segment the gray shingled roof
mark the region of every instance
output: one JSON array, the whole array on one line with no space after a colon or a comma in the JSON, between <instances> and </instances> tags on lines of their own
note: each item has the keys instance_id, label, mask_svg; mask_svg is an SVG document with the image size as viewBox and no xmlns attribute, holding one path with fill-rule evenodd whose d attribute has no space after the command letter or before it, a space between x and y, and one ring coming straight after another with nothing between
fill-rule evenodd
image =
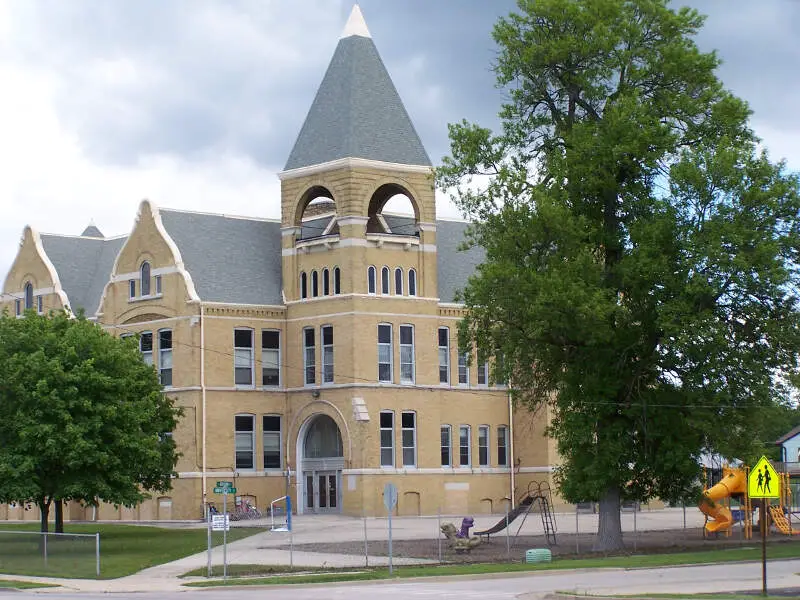
<instances>
[{"instance_id":1,"label":"gray shingled roof","mask_svg":"<svg viewBox=\"0 0 800 600\"><path fill-rule=\"evenodd\" d=\"M216 215L185 212L161 209L160 214L165 228L180 250L184 264L191 276L199 296L203 301L278 305L282 305L281 244L280 222L276 222Z\"/></svg>"},{"instance_id":2,"label":"gray shingled roof","mask_svg":"<svg viewBox=\"0 0 800 600\"><path fill-rule=\"evenodd\" d=\"M62 286L68 297L71 309L75 312L82 308L87 317L93 317L98 308L104 287L109 280L115 259L125 241L125 237L107 239L66 236L50 234L41 234L42 244L45 252L55 267Z\"/></svg>"},{"instance_id":3,"label":"gray shingled roof","mask_svg":"<svg viewBox=\"0 0 800 600\"><path fill-rule=\"evenodd\" d=\"M455 300L456 291L463 290L469 277L475 272L477 266L484 261L486 255L482 247L472 247L464 251L460 251L459 247L464 240L464 235L469 224L464 222L438 220L436 236L437 242L438 294L441 302L451 302Z\"/></svg>"},{"instance_id":4,"label":"gray shingled roof","mask_svg":"<svg viewBox=\"0 0 800 600\"><path fill-rule=\"evenodd\" d=\"M340 40L286 164L286 170L319 164L347 157L369 159L386 162L414 165L430 166L431 162L371 38L352 35Z\"/></svg>"}]
</instances>

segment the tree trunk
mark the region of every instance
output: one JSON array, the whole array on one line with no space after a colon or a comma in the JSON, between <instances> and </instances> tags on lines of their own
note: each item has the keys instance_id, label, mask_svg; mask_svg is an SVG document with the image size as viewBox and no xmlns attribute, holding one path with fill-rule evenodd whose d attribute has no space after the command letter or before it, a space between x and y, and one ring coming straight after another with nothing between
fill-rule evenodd
<instances>
[{"instance_id":1,"label":"tree trunk","mask_svg":"<svg viewBox=\"0 0 800 600\"><path fill-rule=\"evenodd\" d=\"M40 516L41 514L40 523L41 524L40 531L43 533L48 533L49 529L49 512L50 508L51 500L50 498L42 498L37 501L37 504L40 510Z\"/></svg>"},{"instance_id":2,"label":"tree trunk","mask_svg":"<svg viewBox=\"0 0 800 600\"><path fill-rule=\"evenodd\" d=\"M55 501L55 533L64 533L63 506L63 500L59 499Z\"/></svg>"},{"instance_id":3,"label":"tree trunk","mask_svg":"<svg viewBox=\"0 0 800 600\"><path fill-rule=\"evenodd\" d=\"M618 487L612 486L607 489L605 495L600 499L599 506L599 523L598 530L593 549L595 551L607 552L621 550L624 546L621 525L620 508L621 510L620 491Z\"/></svg>"}]
</instances>

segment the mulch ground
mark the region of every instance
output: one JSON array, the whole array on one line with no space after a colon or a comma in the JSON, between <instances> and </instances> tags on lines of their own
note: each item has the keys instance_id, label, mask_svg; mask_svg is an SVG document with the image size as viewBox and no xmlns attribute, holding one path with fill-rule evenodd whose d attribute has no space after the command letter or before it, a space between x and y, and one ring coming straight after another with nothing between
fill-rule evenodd
<instances>
[{"instance_id":1,"label":"mulch ground","mask_svg":"<svg viewBox=\"0 0 800 600\"><path fill-rule=\"evenodd\" d=\"M449 548L446 539L393 540L392 553L394 557L416 558L468 563L478 562L522 561L526 550L532 548L550 548L553 556L592 557L598 554L591 552L595 534L560 533L556 535L556 545L548 546L545 536L506 536L501 532L472 550L470 554L457 554ZM616 554L647 554L743 547L760 547L760 539L744 540L739 530L734 531L730 537L718 536L703 537L702 527L672 530L629 532L625 534L625 550ZM350 542L295 544L293 550L356 555L365 555L364 541ZM388 541L367 541L368 551L371 556L388 556ZM768 544L790 543L792 539L772 533L768 539ZM288 545L281 548L289 549Z\"/></svg>"}]
</instances>

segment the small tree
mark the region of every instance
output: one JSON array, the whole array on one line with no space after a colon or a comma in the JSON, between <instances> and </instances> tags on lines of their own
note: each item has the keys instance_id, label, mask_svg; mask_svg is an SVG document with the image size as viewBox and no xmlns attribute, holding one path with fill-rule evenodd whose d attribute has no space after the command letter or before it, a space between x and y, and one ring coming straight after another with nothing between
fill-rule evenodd
<instances>
[{"instance_id":1,"label":"small tree","mask_svg":"<svg viewBox=\"0 0 800 600\"><path fill-rule=\"evenodd\" d=\"M798 250L800 243L798 180L758 152L745 103L729 94L715 75L718 58L700 52L692 39L704 20L692 9L671 10L666 0L519 0L519 13L500 20L493 31L499 50L495 71L509 98L501 110L502 130L499 134L465 122L450 127L452 153L437 174L440 187L457 188L456 201L473 223L470 241L486 249L486 260L465 288L467 314L459 332L463 340L503 355L503 377L512 379L516 400L534 409L549 403L552 416L548 431L557 441L561 461L556 474L563 496L569 501L600 501L600 517L595 549L619 549L623 544L619 512L621 500L674 499L686 497L698 478L698 455L704 450L745 458L755 453L770 408L789 397L778 380L798 367Z\"/></svg>"},{"instance_id":2,"label":"small tree","mask_svg":"<svg viewBox=\"0 0 800 600\"><path fill-rule=\"evenodd\" d=\"M177 457L174 442L165 434L173 430L180 412L163 393L155 370L144 363L133 342L117 339L83 317L71 318L62 313L46 316L28 312L23 319L0 316L0 404L3 414L0 424L0 501L33 502L41 509L41 530L46 533L51 504L78 499L91 504L100 501L131 507L146 498L148 490L162 492L170 489Z\"/></svg>"}]
</instances>

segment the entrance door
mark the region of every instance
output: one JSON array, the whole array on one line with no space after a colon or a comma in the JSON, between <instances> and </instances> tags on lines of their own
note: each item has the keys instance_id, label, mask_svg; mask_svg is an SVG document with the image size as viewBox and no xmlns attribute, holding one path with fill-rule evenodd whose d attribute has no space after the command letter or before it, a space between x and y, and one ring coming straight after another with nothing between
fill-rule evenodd
<instances>
[{"instance_id":1,"label":"entrance door","mask_svg":"<svg viewBox=\"0 0 800 600\"><path fill-rule=\"evenodd\" d=\"M340 512L339 482L340 478L340 471L312 471L310 472L305 472L305 488L306 512L313 512L317 513L328 512Z\"/></svg>"}]
</instances>

